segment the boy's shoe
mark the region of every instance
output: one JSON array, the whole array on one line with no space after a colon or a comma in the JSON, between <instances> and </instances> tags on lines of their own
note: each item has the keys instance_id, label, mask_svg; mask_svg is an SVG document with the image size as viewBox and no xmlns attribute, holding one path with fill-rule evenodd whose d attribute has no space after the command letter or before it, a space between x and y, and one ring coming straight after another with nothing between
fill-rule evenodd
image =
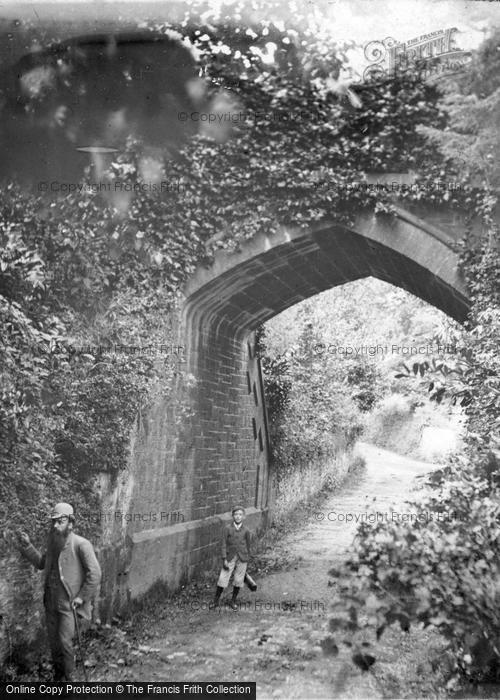
<instances>
[{"instance_id":1,"label":"boy's shoe","mask_svg":"<svg viewBox=\"0 0 500 700\"><path fill-rule=\"evenodd\" d=\"M209 604L209 610L213 610L220 606L220 601L218 600L212 600Z\"/></svg>"},{"instance_id":2,"label":"boy's shoe","mask_svg":"<svg viewBox=\"0 0 500 700\"><path fill-rule=\"evenodd\" d=\"M236 611L238 610L238 606L236 602L235 601L231 601L230 604L231 609Z\"/></svg>"}]
</instances>

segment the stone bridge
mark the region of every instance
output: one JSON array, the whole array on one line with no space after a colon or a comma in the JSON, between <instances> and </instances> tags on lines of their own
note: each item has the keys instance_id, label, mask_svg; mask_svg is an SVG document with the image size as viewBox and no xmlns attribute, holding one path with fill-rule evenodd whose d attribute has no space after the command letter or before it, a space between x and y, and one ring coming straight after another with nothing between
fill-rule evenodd
<instances>
[{"instance_id":1,"label":"stone bridge","mask_svg":"<svg viewBox=\"0 0 500 700\"><path fill-rule=\"evenodd\" d=\"M172 327L177 344L186 349L186 363L170 390L163 390L146 416L140 416L131 438L129 469L114 483L103 473L99 487L103 513L137 514L139 518L103 521L100 555L104 570L103 609L117 608L146 592L154 582L163 581L171 590L196 574L213 567L218 558L221 523L230 517L230 508L236 501L246 506L251 526L264 529L273 508L273 478L270 472L267 421L260 364L255 352L254 332L257 326L290 306L327 289L371 275L407 290L462 322L468 309L467 295L457 267L456 242L465 229L461 218L445 210L398 210L394 218L361 211L350 229L332 219L308 230L290 227L246 242L238 252L218 254L211 268L199 268L186 285L181 305L164 324ZM180 141L177 109L200 108L186 87L198 75L194 59L171 38L117 37L93 37L68 41L48 50L26 55L0 77L5 99L0 107L5 123L0 138L3 157L0 176L14 174L31 185L38 178L77 181L86 162L76 145L94 147L104 144L119 150L126 130L108 130L107 123L118 110L154 143L172 146ZM66 85L68 73L83 86L75 103L75 89ZM33 115L26 107L36 97ZM129 86L138 74L135 93Z\"/></svg>"},{"instance_id":2,"label":"stone bridge","mask_svg":"<svg viewBox=\"0 0 500 700\"><path fill-rule=\"evenodd\" d=\"M330 288L371 275L402 288L432 304L461 323L469 310L467 296L459 270L455 242L463 231L460 220L448 219L446 211L427 211L426 220L399 208L394 218L361 212L350 229L331 221L306 230L285 227L271 237L262 235L245 243L238 252L218 254L212 267L200 267L187 283L177 325L179 344L186 348L186 372L195 379L191 386L177 386L191 410L179 424L168 402L160 402L134 440L129 474L108 503L111 510L127 496L133 512L179 511L184 521L129 526L121 563L116 559L119 531L108 532L108 550L117 575L118 589L111 580L104 599L117 601L143 594L155 581L162 580L172 589L195 575L212 567L218 559L221 522L230 518L230 507L236 502L244 504L252 527L265 529L273 504L273 479L270 470L266 412L259 360L255 353L254 332L257 326L294 304Z\"/></svg>"}]
</instances>

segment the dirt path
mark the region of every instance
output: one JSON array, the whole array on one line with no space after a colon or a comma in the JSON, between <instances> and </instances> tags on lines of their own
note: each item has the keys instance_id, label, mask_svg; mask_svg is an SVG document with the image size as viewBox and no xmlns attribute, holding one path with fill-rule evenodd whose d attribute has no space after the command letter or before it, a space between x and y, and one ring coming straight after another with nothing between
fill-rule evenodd
<instances>
[{"instance_id":1,"label":"dirt path","mask_svg":"<svg viewBox=\"0 0 500 700\"><path fill-rule=\"evenodd\" d=\"M269 556L285 562L279 570L258 578L259 589L256 594L242 589L239 610L235 612L223 605L219 611L209 611L208 606L213 590L213 581L169 602L139 636L131 629L123 631L123 658L115 658L111 666L98 662L90 674L93 680L257 681L257 698L374 698L388 696L374 673L364 673L352 663L348 646L342 645L338 657L324 656L319 642L326 635L332 589L328 584L328 570L345 556L345 549L351 544L356 525L354 519L375 508L379 512L404 512L403 503L414 477L437 467L409 459L367 444L359 444L359 450L366 460L366 469L350 477L342 489L333 495L316 512L312 511L303 528L285 537ZM397 664L403 653L404 642L397 640L386 649L386 662Z\"/></svg>"}]
</instances>

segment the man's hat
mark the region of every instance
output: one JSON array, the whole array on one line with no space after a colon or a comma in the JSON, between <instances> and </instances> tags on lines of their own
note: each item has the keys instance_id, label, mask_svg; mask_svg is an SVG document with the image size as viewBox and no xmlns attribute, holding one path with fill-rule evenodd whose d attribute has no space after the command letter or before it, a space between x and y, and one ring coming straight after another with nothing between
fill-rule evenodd
<instances>
[{"instance_id":1,"label":"man's hat","mask_svg":"<svg viewBox=\"0 0 500 700\"><path fill-rule=\"evenodd\" d=\"M245 513L245 509L243 506L239 505L234 505L231 512L232 516L236 511L240 510L244 512L242 513Z\"/></svg>"},{"instance_id":2,"label":"man's hat","mask_svg":"<svg viewBox=\"0 0 500 700\"><path fill-rule=\"evenodd\" d=\"M74 517L74 512L73 508L70 504L66 503L57 503L54 507L51 513L51 519L58 518L62 516Z\"/></svg>"}]
</instances>

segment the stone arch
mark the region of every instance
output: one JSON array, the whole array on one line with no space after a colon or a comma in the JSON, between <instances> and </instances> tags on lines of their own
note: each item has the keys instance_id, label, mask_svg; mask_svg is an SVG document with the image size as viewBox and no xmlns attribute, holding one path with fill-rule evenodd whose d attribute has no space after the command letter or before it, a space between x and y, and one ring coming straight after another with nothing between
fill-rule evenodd
<instances>
[{"instance_id":1,"label":"stone arch","mask_svg":"<svg viewBox=\"0 0 500 700\"><path fill-rule=\"evenodd\" d=\"M262 323L295 303L340 284L370 276L389 282L410 292L440 309L459 322L463 322L467 315L469 304L463 278L458 268L458 257L455 240L435 226L402 209L397 209L394 218L364 212L359 214L350 228L331 221L306 229L282 227L273 237L262 235L244 243L237 252L217 255L211 268L199 268L186 286L186 327L198 335L225 325L231 326L237 337L243 337Z\"/></svg>"},{"instance_id":2,"label":"stone arch","mask_svg":"<svg viewBox=\"0 0 500 700\"><path fill-rule=\"evenodd\" d=\"M188 521L177 527L153 529L133 535L133 553L129 583L133 596L142 593L157 579L166 579L174 588L182 580L219 561L220 523L229 520L231 506L236 502L245 505L251 527L257 530L266 526L273 504L272 475L269 470L269 445L263 385L259 359L256 355L253 332L257 326L292 305L329 288L364 277L373 276L406 289L460 321L465 321L469 305L464 282L458 269L458 257L454 238L430 222L437 215L429 210L427 221L398 208L394 218L361 211L350 228L333 221L303 229L283 226L274 236L261 235L245 242L234 252L219 252L211 266L198 268L186 285L179 335L185 344L188 370L196 384L185 391L192 411L176 435L176 449L170 469L182 472L190 487ZM458 237L463 232L454 224L450 229Z\"/></svg>"},{"instance_id":3,"label":"stone arch","mask_svg":"<svg viewBox=\"0 0 500 700\"><path fill-rule=\"evenodd\" d=\"M287 307L334 286L371 275L408 290L461 322L465 320L469 304L465 285L458 268L456 241L465 231L453 213L440 210L413 211L398 209L392 218L361 211L350 228L333 220L303 229L296 227L282 227L272 236L261 235L245 241L233 252L218 252L212 265L199 267L186 283L180 311L173 319L180 345L185 347L186 362L173 396L160 398L149 414L150 429L139 432L131 452L130 468L122 489L134 502L135 510L152 511L180 509L182 520L174 523L164 520L128 525L127 564L123 583L130 597L142 596L154 582L161 580L172 589L220 563L221 524L230 520L232 504L241 503L247 508L247 521L253 530L265 529L273 507L273 476L270 472L267 421L260 363L255 351L254 328ZM115 553L120 542L120 533L109 538L108 548ZM186 407L181 420L172 407L173 403ZM116 585L110 584L109 600L117 598ZM109 497L120 501L120 489Z\"/></svg>"}]
</instances>

